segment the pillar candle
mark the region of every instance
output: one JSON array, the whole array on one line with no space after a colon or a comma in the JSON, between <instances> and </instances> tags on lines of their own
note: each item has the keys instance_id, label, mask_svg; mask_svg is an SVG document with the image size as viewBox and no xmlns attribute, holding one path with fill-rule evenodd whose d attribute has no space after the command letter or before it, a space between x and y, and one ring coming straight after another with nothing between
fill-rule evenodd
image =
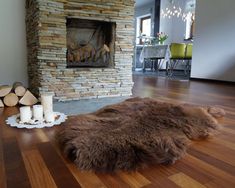
<instances>
[{"instance_id":1,"label":"pillar candle","mask_svg":"<svg viewBox=\"0 0 235 188\"><path fill-rule=\"evenodd\" d=\"M43 119L43 106L41 105L34 105L33 108L33 118L36 120L42 121Z\"/></svg>"},{"instance_id":2,"label":"pillar candle","mask_svg":"<svg viewBox=\"0 0 235 188\"><path fill-rule=\"evenodd\" d=\"M45 117L46 122L47 122L51 123L55 121L55 116L54 112L48 111L46 111L44 115Z\"/></svg>"},{"instance_id":3,"label":"pillar candle","mask_svg":"<svg viewBox=\"0 0 235 188\"><path fill-rule=\"evenodd\" d=\"M44 113L50 111L48 112L53 112L53 95L48 94L44 94L42 95L41 96L41 103L43 107L43 111Z\"/></svg>"},{"instance_id":4,"label":"pillar candle","mask_svg":"<svg viewBox=\"0 0 235 188\"><path fill-rule=\"evenodd\" d=\"M26 106L24 107L20 107L20 118L21 122L26 123L30 122L31 118L32 118L32 114L30 106Z\"/></svg>"}]
</instances>

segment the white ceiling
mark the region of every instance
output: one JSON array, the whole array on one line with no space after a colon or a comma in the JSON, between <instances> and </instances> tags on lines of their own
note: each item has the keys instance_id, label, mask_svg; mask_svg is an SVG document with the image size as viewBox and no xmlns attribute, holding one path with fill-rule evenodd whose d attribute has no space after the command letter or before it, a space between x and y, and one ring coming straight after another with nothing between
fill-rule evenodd
<instances>
[{"instance_id":1,"label":"white ceiling","mask_svg":"<svg viewBox=\"0 0 235 188\"><path fill-rule=\"evenodd\" d=\"M154 2L154 0L136 0L136 5L134 6L138 7L143 6L150 3Z\"/></svg>"}]
</instances>

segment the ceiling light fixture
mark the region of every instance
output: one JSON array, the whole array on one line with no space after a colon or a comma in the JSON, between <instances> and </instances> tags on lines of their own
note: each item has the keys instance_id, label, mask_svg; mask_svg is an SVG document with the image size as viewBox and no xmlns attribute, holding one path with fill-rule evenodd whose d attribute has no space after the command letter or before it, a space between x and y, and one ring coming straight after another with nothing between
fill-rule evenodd
<instances>
[{"instance_id":1,"label":"ceiling light fixture","mask_svg":"<svg viewBox=\"0 0 235 188\"><path fill-rule=\"evenodd\" d=\"M169 6L164 9L161 10L161 15L163 18L167 18L171 19L173 17L181 18L184 21L190 17L193 19L194 19L193 12L195 8L195 0L191 0L186 3L186 5L185 10L182 9L179 4L176 4L175 0L169 0ZM190 8L187 8L188 7Z\"/></svg>"}]
</instances>

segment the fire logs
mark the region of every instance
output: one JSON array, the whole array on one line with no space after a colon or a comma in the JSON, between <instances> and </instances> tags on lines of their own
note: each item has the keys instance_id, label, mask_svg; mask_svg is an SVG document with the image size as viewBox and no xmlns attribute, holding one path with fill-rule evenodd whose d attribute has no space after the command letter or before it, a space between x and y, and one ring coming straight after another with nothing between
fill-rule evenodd
<instances>
[{"instance_id":1,"label":"fire logs","mask_svg":"<svg viewBox=\"0 0 235 188\"><path fill-rule=\"evenodd\" d=\"M12 107L17 105L19 100L18 96L14 93L10 93L6 95L3 99L4 104L9 107Z\"/></svg>"},{"instance_id":2,"label":"fire logs","mask_svg":"<svg viewBox=\"0 0 235 188\"><path fill-rule=\"evenodd\" d=\"M1 99L0 100L0 108L4 107L4 105Z\"/></svg>"},{"instance_id":3,"label":"fire logs","mask_svg":"<svg viewBox=\"0 0 235 188\"><path fill-rule=\"evenodd\" d=\"M3 97L10 93L12 89L12 86L2 85L4 86L0 86L0 97Z\"/></svg>"},{"instance_id":4,"label":"fire logs","mask_svg":"<svg viewBox=\"0 0 235 188\"><path fill-rule=\"evenodd\" d=\"M68 50L68 54L67 56L68 62L77 62L75 63L84 62L94 62L94 63L99 59L104 59L105 56L110 53L110 51L109 47L105 44L100 48L97 50L95 50L95 49L92 45L88 44L86 45L81 47L73 50Z\"/></svg>"},{"instance_id":5,"label":"fire logs","mask_svg":"<svg viewBox=\"0 0 235 188\"><path fill-rule=\"evenodd\" d=\"M13 85L13 90L16 95L20 97L24 96L25 92L26 94L26 89L23 85L23 84L19 82L15 82Z\"/></svg>"},{"instance_id":6,"label":"fire logs","mask_svg":"<svg viewBox=\"0 0 235 188\"><path fill-rule=\"evenodd\" d=\"M38 101L36 97L28 90L24 87L22 83L18 82L16 82L12 85L14 86L8 86L6 85L0 86L0 108L5 106L12 107L17 105L18 104L27 105L31 105L29 106L36 104Z\"/></svg>"},{"instance_id":7,"label":"fire logs","mask_svg":"<svg viewBox=\"0 0 235 188\"><path fill-rule=\"evenodd\" d=\"M27 90L24 96L20 99L19 103L23 105L29 105L30 106L36 104L38 101L36 97L28 90Z\"/></svg>"}]
</instances>

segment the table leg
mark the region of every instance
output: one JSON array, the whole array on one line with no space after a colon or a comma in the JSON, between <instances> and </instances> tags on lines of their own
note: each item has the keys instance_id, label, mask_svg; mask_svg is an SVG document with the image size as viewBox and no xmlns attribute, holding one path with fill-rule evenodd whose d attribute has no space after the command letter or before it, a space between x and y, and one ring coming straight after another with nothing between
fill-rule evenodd
<instances>
[{"instance_id":1,"label":"table leg","mask_svg":"<svg viewBox=\"0 0 235 188\"><path fill-rule=\"evenodd\" d=\"M145 60L144 58L142 71L145 72L145 66L146 58Z\"/></svg>"}]
</instances>

